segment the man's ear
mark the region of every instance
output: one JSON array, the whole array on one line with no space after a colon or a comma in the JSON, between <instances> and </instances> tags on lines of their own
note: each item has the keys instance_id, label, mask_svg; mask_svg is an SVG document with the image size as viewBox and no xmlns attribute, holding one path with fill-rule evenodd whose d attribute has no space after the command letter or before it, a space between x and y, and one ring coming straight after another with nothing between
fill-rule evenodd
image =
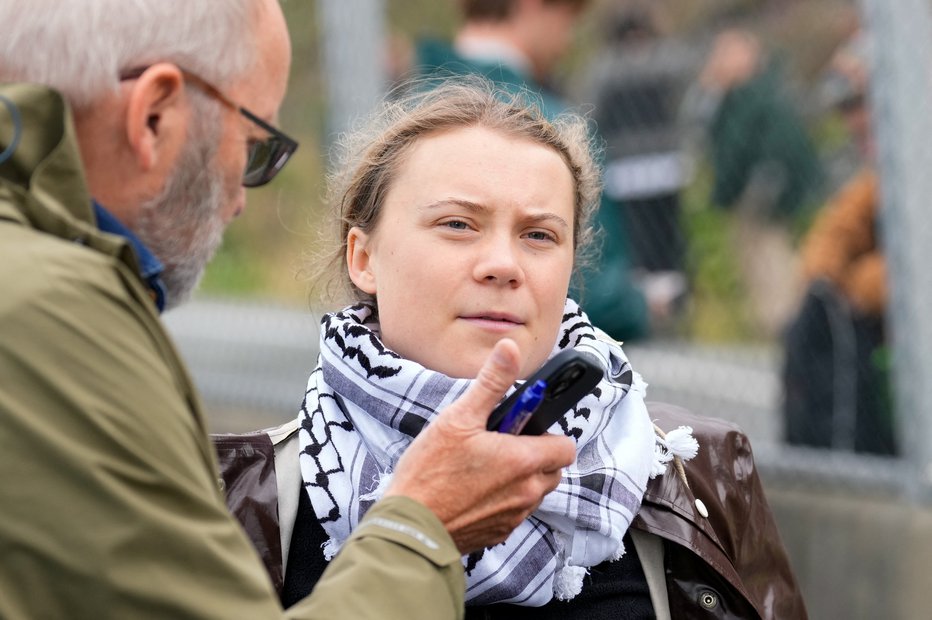
<instances>
[{"instance_id":1,"label":"man's ear","mask_svg":"<svg viewBox=\"0 0 932 620\"><path fill-rule=\"evenodd\" d=\"M139 167L146 171L170 167L185 141L190 112L185 96L183 74L177 66L169 63L158 63L148 68L132 85L129 95L126 113L126 132L128 143L137 160Z\"/></svg>"},{"instance_id":2,"label":"man's ear","mask_svg":"<svg viewBox=\"0 0 932 620\"><path fill-rule=\"evenodd\" d=\"M373 271L370 253L371 236L357 227L352 227L347 234L346 263L350 279L359 289L374 296L377 290L376 275Z\"/></svg>"}]
</instances>

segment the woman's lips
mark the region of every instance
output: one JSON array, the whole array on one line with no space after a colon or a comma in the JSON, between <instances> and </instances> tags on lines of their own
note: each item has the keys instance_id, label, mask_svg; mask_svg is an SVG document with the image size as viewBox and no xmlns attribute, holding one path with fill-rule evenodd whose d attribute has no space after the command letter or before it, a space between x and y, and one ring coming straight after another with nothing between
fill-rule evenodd
<instances>
[{"instance_id":1,"label":"woman's lips","mask_svg":"<svg viewBox=\"0 0 932 620\"><path fill-rule=\"evenodd\" d=\"M512 315L492 313L486 314L478 314L463 316L460 318L480 328L495 331L508 331L525 324L520 319Z\"/></svg>"}]
</instances>

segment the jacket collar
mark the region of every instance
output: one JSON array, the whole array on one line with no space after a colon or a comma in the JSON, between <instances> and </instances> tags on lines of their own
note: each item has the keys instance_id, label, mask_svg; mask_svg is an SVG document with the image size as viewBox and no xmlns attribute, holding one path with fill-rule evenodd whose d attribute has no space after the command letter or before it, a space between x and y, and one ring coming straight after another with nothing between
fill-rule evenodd
<instances>
[{"instance_id":1,"label":"jacket collar","mask_svg":"<svg viewBox=\"0 0 932 620\"><path fill-rule=\"evenodd\" d=\"M12 220L67 241L79 243L120 260L144 280L145 276L131 242L123 235L113 235L98 229L97 220L86 185L70 109L62 96L50 88L34 84L0 84L0 153L6 153L0 165L0 219ZM6 148L15 144L15 149Z\"/></svg>"},{"instance_id":2,"label":"jacket collar","mask_svg":"<svg viewBox=\"0 0 932 620\"><path fill-rule=\"evenodd\" d=\"M116 217L95 200L93 206L98 228L103 232L121 236L132 246L140 266L139 273L141 278L148 286L155 302L160 312L164 311L166 300L166 290L161 275L164 270L164 266L142 241Z\"/></svg>"},{"instance_id":3,"label":"jacket collar","mask_svg":"<svg viewBox=\"0 0 932 620\"><path fill-rule=\"evenodd\" d=\"M72 120L68 107L61 95L47 87L30 84L5 84L0 87L0 96L4 97L0 111L0 142L5 147L17 141L17 147L0 166L0 182L13 193L23 196L29 195L30 201L17 201L18 212L35 227L45 232L66 238L94 228L91 204L86 187Z\"/></svg>"}]
</instances>

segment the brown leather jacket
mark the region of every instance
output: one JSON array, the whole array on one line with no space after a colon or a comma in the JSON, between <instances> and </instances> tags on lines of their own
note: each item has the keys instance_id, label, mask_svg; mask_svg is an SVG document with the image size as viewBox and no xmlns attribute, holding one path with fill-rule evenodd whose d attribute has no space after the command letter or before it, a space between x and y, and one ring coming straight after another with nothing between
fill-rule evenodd
<instances>
[{"instance_id":1,"label":"brown leather jacket","mask_svg":"<svg viewBox=\"0 0 932 620\"><path fill-rule=\"evenodd\" d=\"M683 425L691 427L700 447L698 454L684 465L685 480L672 466L666 474L650 481L640 510L631 527L660 537L664 542L664 565L671 618L732 618L807 619L803 600L764 493L755 465L749 439L736 425L722 420L697 415L674 405L648 402L650 416L661 430L668 431ZM703 516L695 503L698 498L709 516Z\"/></svg>"},{"instance_id":2,"label":"brown leather jacket","mask_svg":"<svg viewBox=\"0 0 932 620\"><path fill-rule=\"evenodd\" d=\"M647 403L650 416L661 431L669 431L683 425L691 427L701 449L681 470L671 466L665 474L650 481L632 528L663 540L660 553L666 588L666 602L669 618L776 619L806 620L805 607L757 473L749 440L735 424L697 415L679 407L662 403ZM297 471L296 423L250 435L214 435L231 511L240 519L264 560L277 590L281 591L291 528L296 512L298 482L281 480ZM646 561L642 559L654 599L656 589ZM695 500L699 499L708 515L702 516Z\"/></svg>"}]
</instances>

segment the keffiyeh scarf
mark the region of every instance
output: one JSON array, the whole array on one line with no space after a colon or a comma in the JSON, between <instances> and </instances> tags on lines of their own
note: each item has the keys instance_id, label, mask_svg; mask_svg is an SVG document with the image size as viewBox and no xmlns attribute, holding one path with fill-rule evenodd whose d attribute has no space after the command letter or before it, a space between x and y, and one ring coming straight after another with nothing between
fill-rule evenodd
<instances>
[{"instance_id":1,"label":"keffiyeh scarf","mask_svg":"<svg viewBox=\"0 0 932 620\"><path fill-rule=\"evenodd\" d=\"M632 369L619 345L598 338L585 315L572 300L567 300L563 320L553 353L569 347L585 351L599 359L607 371L604 380L559 422L559 429L577 442L577 462L565 469L559 486L503 543L464 558L467 576L466 602L473 605L507 602L530 606L541 606L553 598L570 599L580 591L586 568L623 555L622 538L640 506L649 475L656 464L654 432L643 401L645 385ZM399 356L381 344L378 324L369 305L359 304L322 318L319 365L310 376L300 415L300 468L314 511L330 539L322 551L330 560L381 492L391 471L410 442L435 415L463 394L471 380L454 379Z\"/></svg>"}]
</instances>

